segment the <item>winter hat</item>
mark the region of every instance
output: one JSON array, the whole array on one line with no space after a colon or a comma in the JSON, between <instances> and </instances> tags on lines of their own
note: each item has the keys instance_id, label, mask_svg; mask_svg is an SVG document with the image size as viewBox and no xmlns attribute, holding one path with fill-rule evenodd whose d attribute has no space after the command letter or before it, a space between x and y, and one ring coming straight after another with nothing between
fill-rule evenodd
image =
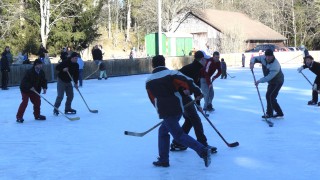
<instances>
[{"instance_id":1,"label":"winter hat","mask_svg":"<svg viewBox=\"0 0 320 180\"><path fill-rule=\"evenodd\" d=\"M220 56L220 53L217 51L216 50L213 54L213 55Z\"/></svg>"},{"instance_id":2,"label":"winter hat","mask_svg":"<svg viewBox=\"0 0 320 180\"><path fill-rule=\"evenodd\" d=\"M308 55L303 58L305 59L309 59L314 60L314 58L310 55Z\"/></svg>"},{"instance_id":3,"label":"winter hat","mask_svg":"<svg viewBox=\"0 0 320 180\"><path fill-rule=\"evenodd\" d=\"M205 52L206 51L201 50L201 52L202 52L204 56L202 56L206 59L210 59L212 57Z\"/></svg>"},{"instance_id":4,"label":"winter hat","mask_svg":"<svg viewBox=\"0 0 320 180\"><path fill-rule=\"evenodd\" d=\"M267 49L265 52L265 56L273 56L274 55L272 50L271 49Z\"/></svg>"},{"instance_id":5,"label":"winter hat","mask_svg":"<svg viewBox=\"0 0 320 180\"><path fill-rule=\"evenodd\" d=\"M40 59L36 59L33 64L33 66L35 66L39 64L43 64L43 63Z\"/></svg>"},{"instance_id":6,"label":"winter hat","mask_svg":"<svg viewBox=\"0 0 320 180\"><path fill-rule=\"evenodd\" d=\"M157 55L153 57L152 60L152 67L155 68L159 66L165 66L165 60L164 56L160 55Z\"/></svg>"},{"instance_id":7,"label":"winter hat","mask_svg":"<svg viewBox=\"0 0 320 180\"><path fill-rule=\"evenodd\" d=\"M74 52L73 51L70 57L71 58L78 57L78 53Z\"/></svg>"}]
</instances>

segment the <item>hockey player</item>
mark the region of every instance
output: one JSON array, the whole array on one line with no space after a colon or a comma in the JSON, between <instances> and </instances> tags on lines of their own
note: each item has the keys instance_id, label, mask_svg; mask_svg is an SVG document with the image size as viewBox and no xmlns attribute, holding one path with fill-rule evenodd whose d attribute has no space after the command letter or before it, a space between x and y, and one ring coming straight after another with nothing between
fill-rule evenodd
<instances>
[{"instance_id":1,"label":"hockey player","mask_svg":"<svg viewBox=\"0 0 320 180\"><path fill-rule=\"evenodd\" d=\"M74 83L75 88L78 88L79 64L77 63L78 55L76 52L72 52L71 56L69 57L67 61L63 61L55 67L58 72L57 87L57 97L54 106L58 109L62 101L64 96L64 92L66 92L67 100L66 98L65 109L65 113L68 114L76 114L76 110L72 109L71 106L74 94L73 90L73 86L70 78L67 72L69 72L72 77L73 77ZM54 114L56 115L60 114L58 110L54 109Z\"/></svg>"},{"instance_id":2,"label":"hockey player","mask_svg":"<svg viewBox=\"0 0 320 180\"><path fill-rule=\"evenodd\" d=\"M16 121L19 123L23 123L24 119L23 118L24 113L27 107L29 99L32 103L34 112L33 113L36 120L46 120L46 116L40 115L40 111L41 99L39 95L32 91L34 90L38 92L40 94L42 88L43 90L43 94L46 94L47 86L47 80L46 80L44 71L42 69L42 61L38 59L36 59L33 64L33 67L27 71L22 80L20 85L20 89L22 97L22 101L19 107L16 117Z\"/></svg>"},{"instance_id":3,"label":"hockey player","mask_svg":"<svg viewBox=\"0 0 320 180\"><path fill-rule=\"evenodd\" d=\"M265 77L263 77L257 81L255 85L258 87L259 83L263 83L268 82L268 85L266 95L267 104L266 115L263 115L262 118L272 118L283 117L283 112L281 108L276 99L281 88L284 82L284 76L282 72L281 67L279 62L275 57L272 50L270 49L265 50L265 55L257 56L253 57L250 62L250 69L253 70L255 62L256 63L261 63L264 76ZM272 114L275 110L276 114Z\"/></svg>"},{"instance_id":4,"label":"hockey player","mask_svg":"<svg viewBox=\"0 0 320 180\"><path fill-rule=\"evenodd\" d=\"M213 81L218 78L221 74L221 66L219 58L220 58L220 53L216 51L215 51L212 58L207 59L205 66L202 68L201 73L200 83L201 85L201 89L204 95L204 106L203 110L206 111L213 111L215 110L212 105L212 101L214 97ZM213 75L217 69L217 73L213 76Z\"/></svg>"},{"instance_id":5,"label":"hockey player","mask_svg":"<svg viewBox=\"0 0 320 180\"><path fill-rule=\"evenodd\" d=\"M212 150L210 151L214 153L218 150L217 149L216 147L210 146L208 145L206 136L204 134L203 126L200 118L194 105L191 105L187 107L186 106L183 116L185 118L185 122L182 126L183 131L187 134L189 133L192 127L193 127L198 141L210 149ZM204 52L200 51L197 51L194 56L195 59L192 63L185 66L180 69L179 71L188 77L192 78L194 82L197 86L200 86L200 71L203 67L206 61L204 57ZM171 150L174 151L181 150L185 150L188 148L178 143L174 140L173 140L171 144ZM187 95L183 94L183 92L181 92L182 100L184 105L185 105L192 101L191 97ZM200 101L198 101L197 104L200 105ZM199 110L202 111L202 109Z\"/></svg>"},{"instance_id":6,"label":"hockey player","mask_svg":"<svg viewBox=\"0 0 320 180\"><path fill-rule=\"evenodd\" d=\"M320 88L320 63L314 61L314 58L310 55L306 55L304 58L305 64L299 68L298 67L298 72L301 73L303 69L307 68L311 71L316 75L316 77L313 84L312 89L312 101L311 99L308 103L308 105L316 105L320 106L320 101L317 105L318 99L318 95Z\"/></svg>"},{"instance_id":7,"label":"hockey player","mask_svg":"<svg viewBox=\"0 0 320 180\"><path fill-rule=\"evenodd\" d=\"M162 55L158 55L152 58L152 66L154 69L151 76L147 79L146 84L146 89L150 100L156 109L159 115L159 119L163 119L163 122L159 128L158 135L158 144L159 156L158 161L153 162L153 165L163 167L169 167L169 155L170 137L169 132L173 137L176 141L196 151L199 156L204 159L205 165L207 168L211 162L211 154L210 150L200 143L188 135L184 133L179 123L181 117L184 110L179 91L183 91L187 95L191 93L195 93L196 97L202 96L201 91L193 82L193 80L185 76L181 73L179 71L169 70L165 67L165 59Z\"/></svg>"}]
</instances>

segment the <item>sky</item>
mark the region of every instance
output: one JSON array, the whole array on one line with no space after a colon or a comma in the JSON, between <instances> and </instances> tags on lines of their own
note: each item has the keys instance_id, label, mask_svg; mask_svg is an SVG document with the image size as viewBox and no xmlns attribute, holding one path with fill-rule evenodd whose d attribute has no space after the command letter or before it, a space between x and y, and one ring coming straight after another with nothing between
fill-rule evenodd
<instances>
[{"instance_id":1,"label":"sky","mask_svg":"<svg viewBox=\"0 0 320 180\"><path fill-rule=\"evenodd\" d=\"M307 101L311 100L311 86L303 76L296 71L297 67L285 67L283 64L282 69L285 76L285 82L278 96L278 101L284 112L284 119L271 119L275 127L269 127L261 118L263 113L258 94L253 82L253 77L249 68L229 68L228 73L235 78L217 79L214 83L215 96L213 102L213 106L216 110L210 114L209 119L223 136L228 143L239 142L240 146L231 148L224 143L207 121L199 112L209 144L218 148L218 153L211 155L212 163L207 169L202 159L191 149L181 152L170 152L170 168L154 167L152 162L157 160L158 155L157 144L157 128L142 137L124 136L124 131L144 132L159 122L158 115L149 100L145 90L145 82L149 74L117 77L112 77L107 80L85 80L83 86L80 90L90 109L100 111L92 114L88 109L76 90L71 108L77 109L77 115L67 115L73 117L80 117L79 121L71 121L61 115L53 116L53 107L42 99L41 112L48 119L44 121L34 120L31 101L24 115L25 120L23 124L16 123L16 114L22 98L18 87L11 87L6 91L0 90L0 180L55 180L59 179L78 180L95 180L116 179L126 180L137 179L170 180L219 179L274 180L303 180L318 179L320 175L320 152L320 120L319 116L320 106L307 106ZM49 83L47 94L42 96L53 104L56 97L56 83ZM265 95L267 84L259 84L259 89L264 107L266 107ZM257 79L262 77L261 67L256 65L254 71ZM313 82L315 75L307 69L302 72ZM64 110L65 97L59 110ZM195 137L192 129L190 135ZM181 119L180 124L185 120Z\"/></svg>"}]
</instances>

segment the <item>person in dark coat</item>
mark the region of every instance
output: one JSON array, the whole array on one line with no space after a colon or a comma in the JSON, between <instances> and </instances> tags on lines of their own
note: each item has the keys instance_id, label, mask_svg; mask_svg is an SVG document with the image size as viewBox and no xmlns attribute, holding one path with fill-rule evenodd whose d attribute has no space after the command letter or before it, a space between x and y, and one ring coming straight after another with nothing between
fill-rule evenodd
<instances>
[{"instance_id":1,"label":"person in dark coat","mask_svg":"<svg viewBox=\"0 0 320 180\"><path fill-rule=\"evenodd\" d=\"M43 63L46 55L47 52L48 54L48 52L42 44L41 44L39 49L38 52L39 59L40 59Z\"/></svg>"},{"instance_id":2,"label":"person in dark coat","mask_svg":"<svg viewBox=\"0 0 320 180\"><path fill-rule=\"evenodd\" d=\"M1 56L1 65L2 81L2 90L8 90L7 84L8 86L9 77L8 73L10 72L10 63L12 60L12 55L10 51L10 47L8 46L7 45L4 51Z\"/></svg>"},{"instance_id":3,"label":"person in dark coat","mask_svg":"<svg viewBox=\"0 0 320 180\"><path fill-rule=\"evenodd\" d=\"M224 62L224 58L222 58L221 61L221 73L222 71L221 75L221 79L226 79L227 77L227 65L225 61Z\"/></svg>"},{"instance_id":4,"label":"person in dark coat","mask_svg":"<svg viewBox=\"0 0 320 180\"><path fill-rule=\"evenodd\" d=\"M191 105L187 107L186 106L183 116L185 120L184 124L182 126L183 131L187 134L188 134L193 126L194 130L194 131L197 138L197 141L201 143L208 148L211 149L212 152L216 152L217 148L212 146L208 145L206 136L204 134L203 126L200 118L194 105ZM206 60L202 51L197 51L194 56L195 59L192 63L182 67L179 71L183 74L190 78L192 78L195 84L199 87L200 85L200 71L203 67L206 61ZM173 140L171 144L171 149L172 151L177 150L184 150L188 148L184 146ZM185 105L192 101L192 98L188 95L183 94L185 93L180 93L182 97L182 101L184 105ZM196 103L200 106L200 100ZM199 110L202 111L202 109Z\"/></svg>"},{"instance_id":5,"label":"person in dark coat","mask_svg":"<svg viewBox=\"0 0 320 180\"><path fill-rule=\"evenodd\" d=\"M44 71L42 69L42 61L38 59L37 58L34 62L33 67L27 71L22 80L20 85L20 89L22 97L22 101L19 107L16 117L18 123L23 123L24 119L23 118L24 113L27 107L29 98L33 105L33 113L36 120L46 120L46 117L40 114L41 99L39 95L34 92L35 91L39 93L40 94L41 93L41 89L43 89L43 94L46 94L47 88L47 82Z\"/></svg>"},{"instance_id":6,"label":"person in dark coat","mask_svg":"<svg viewBox=\"0 0 320 180\"><path fill-rule=\"evenodd\" d=\"M158 55L152 58L152 66L154 69L151 76L146 80L146 89L150 100L158 112L159 116L163 121L159 128L158 135L158 144L159 156L158 161L153 162L153 165L160 167L169 167L169 161L170 137L169 132L177 142L194 150L200 157L204 159L205 165L207 168L211 162L211 151L202 144L183 132L179 122L184 110L179 91L188 95L193 92L197 98L202 97L201 90L194 84L192 79L185 76L179 71L170 70L165 67L165 59L162 55Z\"/></svg>"},{"instance_id":7,"label":"person in dark coat","mask_svg":"<svg viewBox=\"0 0 320 180\"><path fill-rule=\"evenodd\" d=\"M318 94L320 90L320 63L314 61L314 58L310 55L306 55L304 58L304 60L305 64L299 68L298 67L298 72L301 73L303 69L307 68L311 71L316 75L316 77L312 86L312 101L311 99L308 103L308 105L316 105L320 106L320 101L317 105L318 99Z\"/></svg>"},{"instance_id":8,"label":"person in dark coat","mask_svg":"<svg viewBox=\"0 0 320 180\"><path fill-rule=\"evenodd\" d=\"M60 106L64 96L64 93L66 93L67 99L66 98L65 109L65 113L68 114L76 114L76 110L72 109L71 105L74 96L72 80L71 79L67 72L69 72L72 77L74 81L74 87L78 89L79 70L79 66L77 62L78 57L78 53L74 52L70 56L67 61L63 61L55 67L58 72L57 85L57 97L54 105L57 109L54 109L54 115L58 115L59 113L58 109Z\"/></svg>"},{"instance_id":9,"label":"person in dark coat","mask_svg":"<svg viewBox=\"0 0 320 180\"><path fill-rule=\"evenodd\" d=\"M67 61L68 59L68 54L66 46L65 48L64 46L61 52L60 57L61 61Z\"/></svg>"},{"instance_id":10,"label":"person in dark coat","mask_svg":"<svg viewBox=\"0 0 320 180\"><path fill-rule=\"evenodd\" d=\"M92 56L94 61L99 61L103 60L103 55L102 51L98 46L97 44L92 51Z\"/></svg>"}]
</instances>

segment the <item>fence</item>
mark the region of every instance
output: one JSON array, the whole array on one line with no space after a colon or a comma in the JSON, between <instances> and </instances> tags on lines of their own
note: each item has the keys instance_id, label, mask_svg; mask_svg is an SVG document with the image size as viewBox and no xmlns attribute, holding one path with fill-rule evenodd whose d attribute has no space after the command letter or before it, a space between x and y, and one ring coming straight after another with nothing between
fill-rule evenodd
<instances>
[{"instance_id":1,"label":"fence","mask_svg":"<svg viewBox=\"0 0 320 180\"><path fill-rule=\"evenodd\" d=\"M122 76L138 74L144 74L152 72L151 58L142 58L133 60L125 59L120 59L104 60L104 63L106 63L107 71L108 76L112 77L117 76ZM27 70L31 68L34 65L26 64L18 64L20 65L13 64L9 73L9 79L8 86L15 86L19 85L23 77ZM171 69L178 69L184 65L190 63L192 59L191 57L173 57L171 58L167 58L166 62L168 67ZM55 82L57 79L57 73L55 69L57 64L44 64L43 67L48 82ZM85 61L83 73L83 77L87 77L89 75L93 72L97 70L98 67L96 63L92 61ZM96 78L99 76L99 70L94 74L87 79ZM1 78L1 72L0 74L0 80Z\"/></svg>"},{"instance_id":2,"label":"fence","mask_svg":"<svg viewBox=\"0 0 320 180\"><path fill-rule=\"evenodd\" d=\"M152 72L151 58L139 58L134 60L124 59L116 59L104 60L104 63L106 63L107 71L108 76L112 77L117 76L121 76L139 74L144 74ZM302 65L302 51L298 51L296 52L278 52L274 53L276 58L284 65ZM19 85L26 71L32 67L32 65L23 65L12 65L11 70L9 74L9 86L15 86ZM166 66L170 69L178 69L185 65L190 63L193 61L193 57L189 56L182 57L166 57ZM241 61L242 53L234 53L230 54L221 54L221 58L224 58L228 66L241 67ZM48 65L43 65L43 69L45 72L48 82L55 82L57 79L57 74L55 70L56 64L46 64ZM91 61L85 61L85 64L83 72L83 77L86 77L96 70L98 67L95 62ZM320 51L310 51L309 53L313 56L316 61L320 58ZM251 57L259 54L256 53L245 53L246 59L246 65L248 65ZM97 78L100 72L98 71L89 78ZM1 72L0 77L1 79Z\"/></svg>"}]
</instances>

